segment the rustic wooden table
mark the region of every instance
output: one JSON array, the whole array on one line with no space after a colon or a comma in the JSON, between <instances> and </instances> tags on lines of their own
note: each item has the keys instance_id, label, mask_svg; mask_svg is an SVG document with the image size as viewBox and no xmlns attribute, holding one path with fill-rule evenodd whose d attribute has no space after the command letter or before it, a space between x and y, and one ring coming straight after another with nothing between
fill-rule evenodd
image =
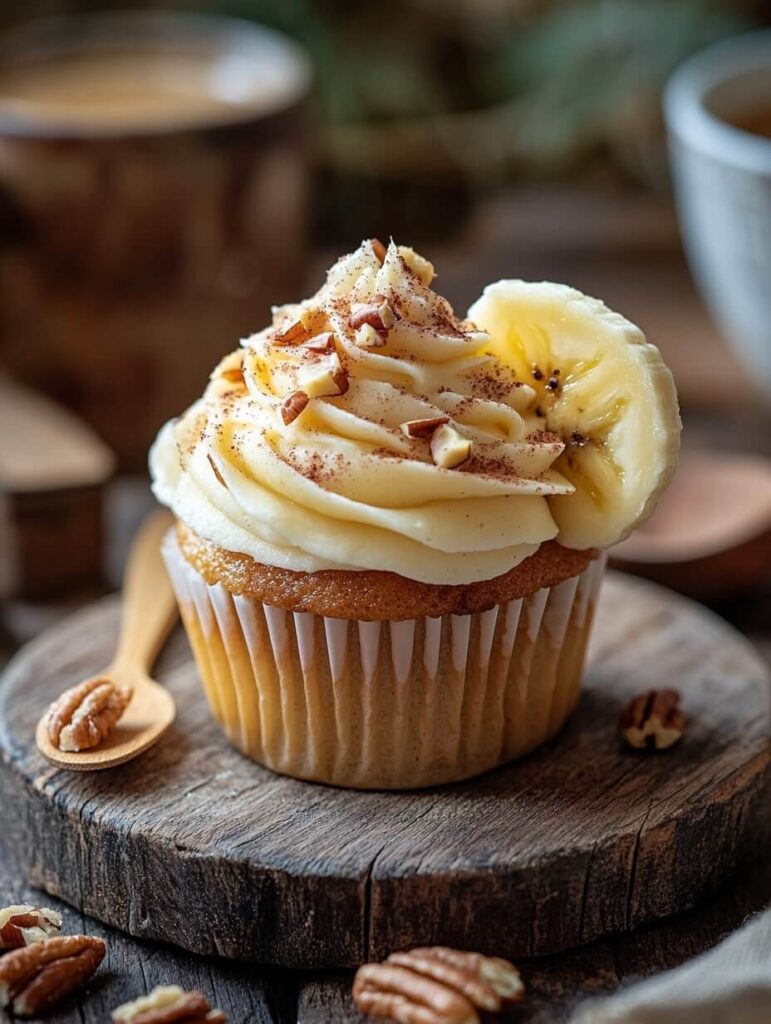
<instances>
[{"instance_id":1,"label":"rustic wooden table","mask_svg":"<svg viewBox=\"0 0 771 1024\"><path fill-rule=\"evenodd\" d=\"M740 369L717 337L695 295L674 243L675 231L670 213L659 204L637 210L635 224L622 223L624 211L608 211L607 204L563 202L559 196L528 195L487 208L468 229L466 241L476 257L469 272L468 248L449 254L433 253L441 271L440 287L462 307L478 293L480 283L506 273L566 280L602 296L642 324L672 364L686 409L685 445L694 448L709 446L769 453L770 410L751 396ZM90 920L29 888L24 879L28 851L11 847L0 824L0 903L42 900L64 911L67 929L100 935L108 939L109 957L84 1000L68 1004L52 1019L59 1024L105 1023L112 1007L163 982L199 988L229 1014L232 1024L345 1023L360 1020L350 1001L350 973L307 974L237 965L227 961L198 958L166 946L134 940ZM711 946L771 901L771 861L766 860L741 873L706 906L627 935L600 941L576 951L519 963L529 992L526 1001L511 1018L523 1024L556 1024L567 1020L579 1000L679 964ZM764 590L712 606L757 644L771 665L771 580ZM150 502L144 482L123 481L110 498L113 541L109 556L115 580L131 531ZM13 636L34 633L53 613L27 607L5 607L5 654L11 650ZM619 238L637 237L639 244L618 259ZM559 225L559 238L550 238L544 225Z\"/></svg>"},{"instance_id":2,"label":"rustic wooden table","mask_svg":"<svg viewBox=\"0 0 771 1024\"><path fill-rule=\"evenodd\" d=\"M24 884L24 851L7 849L0 832L0 896L3 901L27 901L52 906L64 913L66 931L102 936L108 943L108 958L85 996L69 1003L51 1018L56 1024L105 1024L113 1007L159 984L178 983L188 988L199 988L227 1013L232 1024L350 1024L361 1020L350 1000L351 973L300 973L235 965L228 961L198 958L167 946L134 940L89 919ZM767 860L740 874L735 883L705 907L613 940L600 941L571 953L519 963L527 989L527 999L510 1018L518 1024L559 1024L568 1020L574 1006L587 996L613 990L631 981L674 966L705 950L742 923L746 916L771 901L771 863Z\"/></svg>"}]
</instances>

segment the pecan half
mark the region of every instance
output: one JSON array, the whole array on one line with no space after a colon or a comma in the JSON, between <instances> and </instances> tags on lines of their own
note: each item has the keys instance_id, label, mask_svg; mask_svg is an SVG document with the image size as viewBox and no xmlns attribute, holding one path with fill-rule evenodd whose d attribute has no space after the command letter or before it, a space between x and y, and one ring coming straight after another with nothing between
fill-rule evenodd
<instances>
[{"instance_id":1,"label":"pecan half","mask_svg":"<svg viewBox=\"0 0 771 1024\"><path fill-rule=\"evenodd\" d=\"M25 905L13 905L0 909L0 950L7 950L19 948L44 940L62 929L62 916L52 909L23 904Z\"/></svg>"},{"instance_id":2,"label":"pecan half","mask_svg":"<svg viewBox=\"0 0 771 1024\"><path fill-rule=\"evenodd\" d=\"M62 751L77 752L93 748L105 739L123 714L130 700L130 693L117 687L110 679L95 677L65 691L59 699L52 704L48 712L47 723L48 736L52 744Z\"/></svg>"},{"instance_id":3,"label":"pecan half","mask_svg":"<svg viewBox=\"0 0 771 1024\"><path fill-rule=\"evenodd\" d=\"M367 964L357 972L353 989L354 1002L361 1012L403 1024L480 1024L478 1010L495 1013L521 999L524 989L517 969L506 960L440 947L430 947L392 954L384 964Z\"/></svg>"},{"instance_id":4,"label":"pecan half","mask_svg":"<svg viewBox=\"0 0 771 1024\"><path fill-rule=\"evenodd\" d=\"M280 410L283 421L286 425L291 424L303 411L307 407L309 400L307 393L301 390L297 390L286 396L281 403Z\"/></svg>"},{"instance_id":5,"label":"pecan half","mask_svg":"<svg viewBox=\"0 0 771 1024\"><path fill-rule=\"evenodd\" d=\"M68 936L47 939L29 946L11 951L0 958L0 1008L10 1008L14 1015L21 1017L33 1017L45 1012L85 983L94 973L105 956L106 946L102 939L86 936Z\"/></svg>"},{"instance_id":6,"label":"pecan half","mask_svg":"<svg viewBox=\"0 0 771 1024\"><path fill-rule=\"evenodd\" d=\"M679 705L680 693L674 689L652 690L641 693L630 701L621 717L619 725L624 738L629 745L636 749L663 750L672 746L681 739L685 729L686 717Z\"/></svg>"},{"instance_id":7,"label":"pecan half","mask_svg":"<svg viewBox=\"0 0 771 1024\"><path fill-rule=\"evenodd\" d=\"M112 1013L112 1021L116 1024L200 1024L225 1024L227 1018L221 1010L212 1010L209 1003L200 991L185 992L180 986L171 986L158 986L148 995L117 1007Z\"/></svg>"},{"instance_id":8,"label":"pecan half","mask_svg":"<svg viewBox=\"0 0 771 1024\"><path fill-rule=\"evenodd\" d=\"M300 367L298 378L302 391L310 398L333 396L344 394L349 388L348 376L336 352Z\"/></svg>"}]
</instances>

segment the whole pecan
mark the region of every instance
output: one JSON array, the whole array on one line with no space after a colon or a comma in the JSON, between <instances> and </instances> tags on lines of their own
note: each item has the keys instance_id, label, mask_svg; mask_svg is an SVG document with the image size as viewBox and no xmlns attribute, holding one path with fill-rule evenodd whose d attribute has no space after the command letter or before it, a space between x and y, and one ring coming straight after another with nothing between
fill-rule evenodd
<instances>
[{"instance_id":1,"label":"whole pecan","mask_svg":"<svg viewBox=\"0 0 771 1024\"><path fill-rule=\"evenodd\" d=\"M681 739L685 729L686 717L679 705L680 695L678 691L670 689L644 691L630 701L620 719L620 729L627 743L637 749L663 750L669 748Z\"/></svg>"},{"instance_id":2,"label":"whole pecan","mask_svg":"<svg viewBox=\"0 0 771 1024\"><path fill-rule=\"evenodd\" d=\"M108 679L96 677L68 689L49 708L47 719L47 728L49 739L54 746L63 751L78 752L95 747L107 737L123 714L130 700L130 694L118 687Z\"/></svg>"},{"instance_id":3,"label":"whole pecan","mask_svg":"<svg viewBox=\"0 0 771 1024\"><path fill-rule=\"evenodd\" d=\"M62 919L60 914L52 909L25 905L13 905L0 909L0 950L7 950L19 948L44 940L62 929Z\"/></svg>"},{"instance_id":4,"label":"whole pecan","mask_svg":"<svg viewBox=\"0 0 771 1024\"><path fill-rule=\"evenodd\" d=\"M158 986L148 995L118 1007L112 1013L113 1024L225 1024L227 1018L221 1010L212 1010L209 1003L200 991L185 992L180 986L172 986Z\"/></svg>"},{"instance_id":5,"label":"whole pecan","mask_svg":"<svg viewBox=\"0 0 771 1024\"><path fill-rule=\"evenodd\" d=\"M454 950L443 947L430 947L392 954L384 964L367 964L358 971L354 982L353 995L356 1006L364 1013L402 1024L479 1024L479 1010L494 1013L522 998L524 989L517 969L507 961L475 953Z\"/></svg>"},{"instance_id":6,"label":"whole pecan","mask_svg":"<svg viewBox=\"0 0 771 1024\"><path fill-rule=\"evenodd\" d=\"M94 973L105 956L106 946L102 939L86 936L67 936L53 938L11 951L0 958L0 1008L9 1007L14 1015L21 1017L33 1017L45 1012L86 982Z\"/></svg>"}]
</instances>

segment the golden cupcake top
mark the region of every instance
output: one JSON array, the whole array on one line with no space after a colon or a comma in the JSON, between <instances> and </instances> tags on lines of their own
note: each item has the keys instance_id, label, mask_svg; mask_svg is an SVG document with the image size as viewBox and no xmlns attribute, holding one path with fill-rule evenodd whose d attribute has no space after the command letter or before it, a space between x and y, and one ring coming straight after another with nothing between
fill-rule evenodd
<instances>
[{"instance_id":1,"label":"golden cupcake top","mask_svg":"<svg viewBox=\"0 0 771 1024\"><path fill-rule=\"evenodd\" d=\"M522 325L540 345L539 361L514 358L519 332L508 322L501 330L498 303L486 331L484 299L480 300L482 316L460 321L447 301L432 290L433 265L409 248L369 241L333 265L320 292L302 303L275 308L272 324L225 357L214 371L203 398L161 432L151 455L155 492L181 520L209 541L269 565L306 572L330 569L380 569L429 583L462 583L490 579L508 571L560 532L552 502L571 502L584 484L575 465L607 443L587 415L576 412L570 434L555 412L575 388L581 368L568 358L557 360L548 330L526 315ZM595 541L580 530L575 547L592 547Z\"/></svg>"}]
</instances>

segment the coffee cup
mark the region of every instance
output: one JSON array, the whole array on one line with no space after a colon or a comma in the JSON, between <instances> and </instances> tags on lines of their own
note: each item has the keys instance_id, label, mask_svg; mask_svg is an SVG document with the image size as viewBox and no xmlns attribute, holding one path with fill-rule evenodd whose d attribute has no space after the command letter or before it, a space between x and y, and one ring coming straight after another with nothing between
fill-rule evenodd
<instances>
[{"instance_id":1,"label":"coffee cup","mask_svg":"<svg viewBox=\"0 0 771 1024\"><path fill-rule=\"evenodd\" d=\"M0 362L15 376L52 394L84 415L117 452L125 469L143 467L146 448L159 424L200 393L201 385L218 356L268 319L270 302L298 293L307 249L304 111L310 80L309 62L295 43L270 30L237 20L175 13L74 15L32 22L0 39Z\"/></svg>"},{"instance_id":2,"label":"coffee cup","mask_svg":"<svg viewBox=\"0 0 771 1024\"><path fill-rule=\"evenodd\" d=\"M771 139L763 133L762 124L768 123L771 135L771 30L762 30L725 40L692 57L677 70L666 88L664 102L677 206L685 246L692 271L703 296L725 336L745 364L751 382L771 394Z\"/></svg>"}]
</instances>

